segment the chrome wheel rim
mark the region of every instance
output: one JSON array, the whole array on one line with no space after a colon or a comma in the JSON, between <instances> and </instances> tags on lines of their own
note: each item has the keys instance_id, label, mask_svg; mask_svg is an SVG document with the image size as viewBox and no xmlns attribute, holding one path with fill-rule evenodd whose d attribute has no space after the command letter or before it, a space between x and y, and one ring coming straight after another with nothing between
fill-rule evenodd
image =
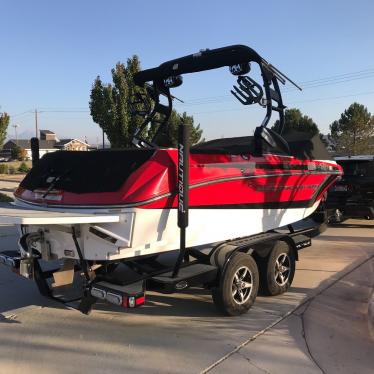
<instances>
[{"instance_id":1,"label":"chrome wheel rim","mask_svg":"<svg viewBox=\"0 0 374 374\"><path fill-rule=\"evenodd\" d=\"M289 256L285 253L281 253L277 258L275 262L275 279L276 283L280 286L284 286L288 281L289 280L291 265L290 267L291 262Z\"/></svg>"},{"instance_id":2,"label":"chrome wheel rim","mask_svg":"<svg viewBox=\"0 0 374 374\"><path fill-rule=\"evenodd\" d=\"M241 266L235 273L233 277L232 284L232 297L235 303L239 305L246 303L249 299L251 295L253 287L253 276L251 270L246 266Z\"/></svg>"}]
</instances>

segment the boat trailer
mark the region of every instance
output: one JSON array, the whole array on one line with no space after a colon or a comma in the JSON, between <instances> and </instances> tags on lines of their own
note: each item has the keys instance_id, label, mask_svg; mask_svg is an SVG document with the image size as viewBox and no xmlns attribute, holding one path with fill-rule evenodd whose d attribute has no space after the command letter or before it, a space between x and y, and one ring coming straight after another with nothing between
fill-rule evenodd
<instances>
[{"instance_id":1,"label":"boat trailer","mask_svg":"<svg viewBox=\"0 0 374 374\"><path fill-rule=\"evenodd\" d=\"M79 260L65 260L63 265L45 271L41 253L28 252L29 248L30 234L23 235L19 242L20 251L0 251L0 264L6 265L14 272L22 276L35 281L39 291L42 295L55 301L67 304L79 302L78 309L85 314L89 314L96 301L104 301L125 308L135 308L144 304L146 291L154 291L168 294L182 291L191 287L202 287L211 290L214 302L224 314L233 315L241 314L247 311L254 301L259 287L273 295L285 292L291 285L295 269L295 262L298 258L298 251L311 245L311 238L320 233L323 228L318 222L311 225L314 221L308 220L307 227L296 229L291 225L283 229L222 242L217 244L207 252L197 248L186 248L178 254L184 260L171 266L163 263L154 257L127 259L99 264L84 259L78 243L76 228L72 225L72 237L80 256ZM240 268L244 267L251 273L249 279L252 284L250 291L250 303L234 304L234 308L226 306L224 284L230 283L230 290L237 287L238 292L245 300L246 280L233 283L236 275L240 278ZM71 299L63 295L64 286L55 288L52 283L62 277L67 269L72 269L82 284L79 295ZM270 291L266 274L269 267L273 268L271 272L285 277ZM116 268L122 263L135 275L130 279ZM249 258L255 265L250 266L244 265ZM239 256L239 264L233 270L232 266ZM274 251L277 256L274 261ZM284 267L276 269L279 265Z\"/></svg>"}]
</instances>

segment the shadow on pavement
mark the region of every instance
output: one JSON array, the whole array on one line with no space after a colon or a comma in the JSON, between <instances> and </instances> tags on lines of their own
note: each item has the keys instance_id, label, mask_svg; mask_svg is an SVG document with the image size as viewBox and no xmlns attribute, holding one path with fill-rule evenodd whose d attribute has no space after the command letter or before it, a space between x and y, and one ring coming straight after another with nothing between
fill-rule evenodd
<instances>
[{"instance_id":1,"label":"shadow on pavement","mask_svg":"<svg viewBox=\"0 0 374 374\"><path fill-rule=\"evenodd\" d=\"M338 228L343 229L350 228L354 228L373 229L374 232L374 225L372 224L368 224L350 223L342 223L338 224L329 224L328 226L332 228Z\"/></svg>"},{"instance_id":2,"label":"shadow on pavement","mask_svg":"<svg viewBox=\"0 0 374 374\"><path fill-rule=\"evenodd\" d=\"M374 345L374 341L370 338L367 321L367 305L372 290L374 278L374 254L365 261L356 262L355 266L349 266L322 282L319 287L319 291L306 303L305 307L295 312L300 318L303 339L300 341L300 334L290 326L289 331L295 342L299 342L301 350L307 348L309 354L318 367L325 372L332 373L346 372L351 373L371 373L374 366L374 358L372 354Z\"/></svg>"},{"instance_id":3,"label":"shadow on pavement","mask_svg":"<svg viewBox=\"0 0 374 374\"><path fill-rule=\"evenodd\" d=\"M373 243L374 245L374 228L373 230L373 237L367 237L347 236L336 236L324 235L321 236L316 240L321 241L342 242L354 242Z\"/></svg>"}]
</instances>

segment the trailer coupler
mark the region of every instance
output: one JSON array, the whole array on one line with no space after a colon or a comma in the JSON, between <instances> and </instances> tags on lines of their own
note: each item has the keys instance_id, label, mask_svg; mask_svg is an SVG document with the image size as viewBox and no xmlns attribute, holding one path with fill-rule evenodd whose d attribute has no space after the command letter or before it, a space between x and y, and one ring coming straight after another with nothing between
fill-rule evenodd
<instances>
[{"instance_id":1,"label":"trailer coupler","mask_svg":"<svg viewBox=\"0 0 374 374\"><path fill-rule=\"evenodd\" d=\"M23 257L19 251L2 251L0 254L0 263L5 265L11 269L11 271L28 279L34 279L34 260L37 256L29 257Z\"/></svg>"},{"instance_id":2,"label":"trailer coupler","mask_svg":"<svg viewBox=\"0 0 374 374\"><path fill-rule=\"evenodd\" d=\"M20 253L16 251L2 251L4 252L0 252L0 264L3 264L10 268L13 272L18 273L19 273L20 265L22 259Z\"/></svg>"}]
</instances>

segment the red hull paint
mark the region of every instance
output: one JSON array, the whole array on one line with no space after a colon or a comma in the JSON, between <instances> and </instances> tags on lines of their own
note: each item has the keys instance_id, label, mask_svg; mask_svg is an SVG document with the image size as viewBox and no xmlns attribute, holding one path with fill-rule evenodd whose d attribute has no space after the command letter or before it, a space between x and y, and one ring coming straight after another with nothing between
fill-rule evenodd
<instances>
[{"instance_id":1,"label":"red hull paint","mask_svg":"<svg viewBox=\"0 0 374 374\"><path fill-rule=\"evenodd\" d=\"M323 194L342 172L340 167L333 162L301 160L286 156L266 155L262 157L212 154L190 154L189 182L190 186L189 202L190 208L205 207L220 207L244 204L266 204L270 203L305 202L313 202L320 199ZM51 205L70 205L74 206L91 205L128 205L135 204L143 208L175 208L177 204L177 149L157 150L152 157L129 176L118 191L97 193L72 193L65 191L56 191L56 195L50 194L43 200L33 192L20 188L15 192L16 197L30 202ZM49 196L56 196L59 198L51 200Z\"/></svg>"}]
</instances>

